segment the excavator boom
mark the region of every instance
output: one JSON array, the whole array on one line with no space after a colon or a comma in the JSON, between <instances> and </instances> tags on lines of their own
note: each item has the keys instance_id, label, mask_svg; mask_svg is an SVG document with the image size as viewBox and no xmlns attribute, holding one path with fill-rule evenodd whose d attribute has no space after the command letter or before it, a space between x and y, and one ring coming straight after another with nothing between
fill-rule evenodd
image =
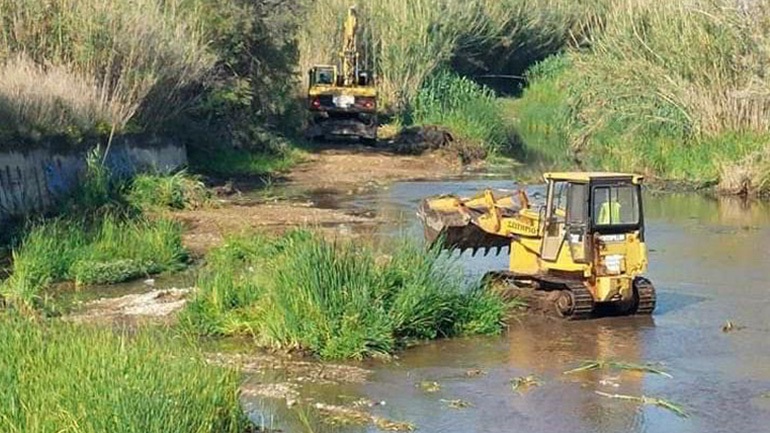
<instances>
[{"instance_id":1,"label":"excavator boom","mask_svg":"<svg viewBox=\"0 0 770 433\"><path fill-rule=\"evenodd\" d=\"M357 32L357 17L355 7L350 7L343 28L343 36L341 58L341 73L343 81L343 85L347 87L355 85L358 74L358 63L359 57L356 34Z\"/></svg>"}]
</instances>

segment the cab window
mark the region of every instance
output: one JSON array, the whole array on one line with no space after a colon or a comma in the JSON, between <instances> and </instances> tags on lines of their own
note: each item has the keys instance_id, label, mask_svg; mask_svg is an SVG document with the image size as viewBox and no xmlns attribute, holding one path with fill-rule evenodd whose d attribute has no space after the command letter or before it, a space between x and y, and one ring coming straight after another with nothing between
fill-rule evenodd
<instances>
[{"instance_id":1,"label":"cab window","mask_svg":"<svg viewBox=\"0 0 770 433\"><path fill-rule=\"evenodd\" d=\"M574 183L569 186L568 198L569 202L567 209L567 223L570 225L584 225L586 221L588 199L587 196L587 184L580 184Z\"/></svg>"},{"instance_id":2,"label":"cab window","mask_svg":"<svg viewBox=\"0 0 770 433\"><path fill-rule=\"evenodd\" d=\"M632 185L623 185L621 186L602 186L594 188L593 195L593 212L594 224L600 226L611 226L634 225L639 223L639 211L638 206L639 200L637 187Z\"/></svg>"},{"instance_id":3,"label":"cab window","mask_svg":"<svg viewBox=\"0 0 770 433\"><path fill-rule=\"evenodd\" d=\"M325 85L331 85L333 82L333 69L321 68L316 70L315 79L315 83Z\"/></svg>"}]
</instances>

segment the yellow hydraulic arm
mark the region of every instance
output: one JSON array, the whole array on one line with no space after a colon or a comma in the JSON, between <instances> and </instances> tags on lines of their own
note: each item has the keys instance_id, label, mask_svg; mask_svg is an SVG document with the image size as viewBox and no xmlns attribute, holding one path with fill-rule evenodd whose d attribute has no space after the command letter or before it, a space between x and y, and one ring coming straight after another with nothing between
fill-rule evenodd
<instances>
[{"instance_id":1,"label":"yellow hydraulic arm","mask_svg":"<svg viewBox=\"0 0 770 433\"><path fill-rule=\"evenodd\" d=\"M357 40L356 36L357 30L357 18L355 6L349 8L343 29L343 49L341 53L341 73L343 80L343 85L347 87L355 85L358 72L359 53L357 47Z\"/></svg>"}]
</instances>

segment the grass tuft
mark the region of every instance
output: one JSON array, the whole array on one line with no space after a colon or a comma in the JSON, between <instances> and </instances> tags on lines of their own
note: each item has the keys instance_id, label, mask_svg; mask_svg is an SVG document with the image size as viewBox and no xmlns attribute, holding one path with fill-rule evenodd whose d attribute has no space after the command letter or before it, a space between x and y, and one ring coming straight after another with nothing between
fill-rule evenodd
<instances>
[{"instance_id":1,"label":"grass tuft","mask_svg":"<svg viewBox=\"0 0 770 433\"><path fill-rule=\"evenodd\" d=\"M102 220L94 222L81 219L63 217L31 225L17 247L12 250L12 264L10 276L0 284L0 292L7 302L22 309L38 306L44 290L54 283L64 281L74 281L79 285L113 283L168 270L180 269L186 263L187 255L181 243L181 229L178 224L167 220L126 219L107 213Z\"/></svg>"},{"instance_id":2,"label":"grass tuft","mask_svg":"<svg viewBox=\"0 0 770 433\"><path fill-rule=\"evenodd\" d=\"M161 209L194 209L202 207L209 203L211 196L210 192L197 175L192 175L183 170L170 175L140 174L133 179L127 193L127 201L137 208L146 211Z\"/></svg>"},{"instance_id":3,"label":"grass tuft","mask_svg":"<svg viewBox=\"0 0 770 433\"><path fill-rule=\"evenodd\" d=\"M506 148L509 143L509 135L506 130L501 104L493 91L476 83L469 79L447 71L442 71L426 80L416 97L410 114L414 123L418 125L429 125L434 124L448 127L458 139L477 149L478 154L482 158L488 153L496 153Z\"/></svg>"},{"instance_id":4,"label":"grass tuft","mask_svg":"<svg viewBox=\"0 0 770 433\"><path fill-rule=\"evenodd\" d=\"M208 365L197 351L183 341L154 329L141 329L128 332L71 324L39 322L3 315L0 319L0 364L0 417L5 432L51 431L106 432L124 433L197 432L240 433L247 431L249 424L240 407L238 397L239 377L235 371Z\"/></svg>"},{"instance_id":5,"label":"grass tuft","mask_svg":"<svg viewBox=\"0 0 770 433\"><path fill-rule=\"evenodd\" d=\"M252 237L231 239L225 246L211 253L197 285L201 289L182 314L182 322L201 334L216 335L251 334L264 347L308 349L324 358L360 358L388 355L412 342L464 334L495 333L502 329L506 306L502 300L479 289L465 290L461 284L462 276L452 271L436 250L426 252L408 242L396 246L387 260L377 260L374 250L349 243L332 243L311 232L296 229L280 238Z\"/></svg>"}]
</instances>

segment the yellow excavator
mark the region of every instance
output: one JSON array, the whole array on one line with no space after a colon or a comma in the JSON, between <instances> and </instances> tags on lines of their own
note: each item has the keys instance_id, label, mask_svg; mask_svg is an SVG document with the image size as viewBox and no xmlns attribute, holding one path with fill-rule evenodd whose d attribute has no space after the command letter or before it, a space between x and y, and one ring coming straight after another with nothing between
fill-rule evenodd
<instances>
[{"instance_id":1,"label":"yellow excavator","mask_svg":"<svg viewBox=\"0 0 770 433\"><path fill-rule=\"evenodd\" d=\"M492 249L509 248L509 270L494 271L484 275L487 282L502 288L510 295L522 297L538 309L544 309L567 319L584 319L601 315L651 315L656 305L655 289L651 282L643 276L648 266L641 186L644 177L635 174L600 172L544 173L547 190L544 204L533 206L528 195L522 189L512 194L497 194L489 188L471 198L444 195L423 199L417 212L429 244L438 244L447 249L472 250L474 255L483 248L486 254Z\"/></svg>"},{"instance_id":2,"label":"yellow excavator","mask_svg":"<svg viewBox=\"0 0 770 433\"><path fill-rule=\"evenodd\" d=\"M362 70L360 66L360 56L357 39L358 23L355 7L351 7L344 22L339 65L315 65L308 70L309 80L308 96L309 122L306 135L311 139L332 139L338 137L355 137L368 144L376 142L378 126L377 111L377 93L374 76L370 72Z\"/></svg>"}]
</instances>

